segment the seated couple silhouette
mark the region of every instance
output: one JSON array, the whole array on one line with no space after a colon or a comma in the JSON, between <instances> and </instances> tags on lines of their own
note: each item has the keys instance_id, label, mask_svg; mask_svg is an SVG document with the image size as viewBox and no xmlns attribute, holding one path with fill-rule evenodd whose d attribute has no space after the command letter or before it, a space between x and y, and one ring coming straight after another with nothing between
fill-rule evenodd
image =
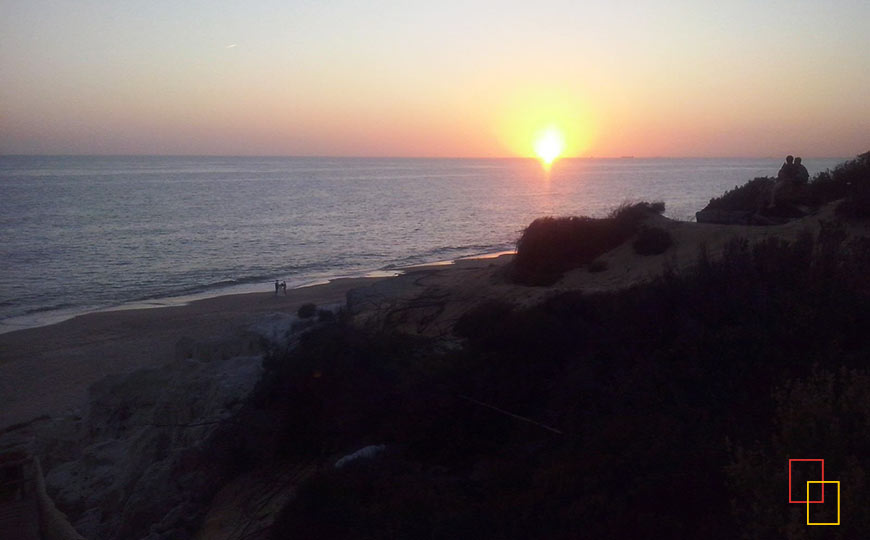
<instances>
[{"instance_id":1,"label":"seated couple silhouette","mask_svg":"<svg viewBox=\"0 0 870 540\"><path fill-rule=\"evenodd\" d=\"M777 197L781 200L793 196L799 191L801 187L807 184L809 180L809 172L803 164L801 158L788 155L785 162L781 167L777 175L777 179L770 193L769 206L774 207L777 203Z\"/></svg>"}]
</instances>

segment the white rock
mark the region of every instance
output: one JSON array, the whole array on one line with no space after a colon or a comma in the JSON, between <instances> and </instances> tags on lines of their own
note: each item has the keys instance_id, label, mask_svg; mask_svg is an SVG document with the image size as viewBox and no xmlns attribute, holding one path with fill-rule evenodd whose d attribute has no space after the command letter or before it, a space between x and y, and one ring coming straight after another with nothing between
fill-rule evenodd
<instances>
[{"instance_id":1,"label":"white rock","mask_svg":"<svg viewBox=\"0 0 870 540\"><path fill-rule=\"evenodd\" d=\"M386 449L385 445L382 444L378 445L370 445L362 448L337 460L335 464L335 468L341 468L358 459L371 459L375 457Z\"/></svg>"}]
</instances>

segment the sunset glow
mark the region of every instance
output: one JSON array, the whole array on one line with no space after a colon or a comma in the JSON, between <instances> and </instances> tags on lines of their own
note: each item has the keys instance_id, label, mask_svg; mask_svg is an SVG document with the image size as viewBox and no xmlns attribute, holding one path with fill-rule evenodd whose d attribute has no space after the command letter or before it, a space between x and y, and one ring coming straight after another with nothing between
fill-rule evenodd
<instances>
[{"instance_id":1,"label":"sunset glow","mask_svg":"<svg viewBox=\"0 0 870 540\"><path fill-rule=\"evenodd\" d=\"M557 91L545 86L537 86L516 91L507 99L495 105L502 120L497 124L497 135L510 155L538 158L547 166L560 157L585 157L596 142L599 120L589 105L591 98L575 92Z\"/></svg>"},{"instance_id":2,"label":"sunset glow","mask_svg":"<svg viewBox=\"0 0 870 540\"><path fill-rule=\"evenodd\" d=\"M564 148L565 144L564 138L561 132L555 127L549 127L538 135L534 144L535 152L545 167L549 167L561 154Z\"/></svg>"},{"instance_id":3,"label":"sunset glow","mask_svg":"<svg viewBox=\"0 0 870 540\"><path fill-rule=\"evenodd\" d=\"M405 2L392 6L386 18L365 3L242 3L219 0L207 10L198 3L120 3L97 0L86 3L9 2L0 18L0 104L0 153L297 155L372 156L538 157L536 133L555 122L563 135L562 157L655 156L771 156L794 152L809 156L850 156L866 150L870 124L870 37L862 23L870 18L870 3L851 1L836 5L802 2L791 11L786 25L779 5L738 0L723 2L652 2L531 5L510 2L494 12L483 3Z\"/></svg>"}]
</instances>

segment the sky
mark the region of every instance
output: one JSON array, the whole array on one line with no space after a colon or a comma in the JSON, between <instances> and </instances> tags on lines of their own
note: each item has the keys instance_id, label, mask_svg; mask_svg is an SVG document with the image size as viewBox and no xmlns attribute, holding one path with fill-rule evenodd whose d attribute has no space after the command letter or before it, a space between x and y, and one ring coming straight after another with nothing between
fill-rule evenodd
<instances>
[{"instance_id":1,"label":"sky","mask_svg":"<svg viewBox=\"0 0 870 540\"><path fill-rule=\"evenodd\" d=\"M554 128L564 136L564 156L764 157L786 155L849 157L870 150L870 6L868 0L790 1L738 0L440 1L256 1L0 0L0 154L139 154L500 157L533 155L537 135Z\"/></svg>"}]
</instances>

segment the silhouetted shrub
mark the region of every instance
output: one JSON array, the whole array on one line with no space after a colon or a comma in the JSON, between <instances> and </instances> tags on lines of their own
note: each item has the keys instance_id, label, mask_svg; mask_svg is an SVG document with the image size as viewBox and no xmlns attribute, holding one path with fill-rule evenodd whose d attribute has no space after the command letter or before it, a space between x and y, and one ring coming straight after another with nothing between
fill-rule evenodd
<instances>
[{"instance_id":1,"label":"silhouetted shrub","mask_svg":"<svg viewBox=\"0 0 870 540\"><path fill-rule=\"evenodd\" d=\"M280 419L279 440L276 444L276 451L281 454L309 458L320 454L341 451L367 436L378 432L387 417L396 406L396 394L404 379L417 374L405 366L416 354L419 339L389 333L369 334L341 321L318 326L302 336L298 345L293 351L272 355L264 362L267 372L257 390L255 403L258 409L266 411Z\"/></svg>"},{"instance_id":2,"label":"silhouetted shrub","mask_svg":"<svg viewBox=\"0 0 870 540\"><path fill-rule=\"evenodd\" d=\"M325 470L299 487L296 500L276 521L274 538L282 539L290 537L328 539L375 539L388 538L414 540L424 538L486 538L491 530L487 530L480 519L468 510L478 506L474 496L461 479L446 474L421 471L419 467L400 460L380 460L370 463L362 463L339 470Z\"/></svg>"},{"instance_id":3,"label":"silhouetted shrub","mask_svg":"<svg viewBox=\"0 0 870 540\"><path fill-rule=\"evenodd\" d=\"M317 312L317 317L319 322L332 322L336 319L335 315L331 310L325 309L319 309Z\"/></svg>"},{"instance_id":4,"label":"silhouetted shrub","mask_svg":"<svg viewBox=\"0 0 870 540\"><path fill-rule=\"evenodd\" d=\"M311 303L305 303L300 306L297 312L298 317L304 319L310 318L315 316L317 309L315 304Z\"/></svg>"},{"instance_id":5,"label":"silhouetted shrub","mask_svg":"<svg viewBox=\"0 0 870 540\"><path fill-rule=\"evenodd\" d=\"M639 230L638 235L632 245L635 252L640 255L657 255L665 252L674 243L669 232L661 228L644 226Z\"/></svg>"},{"instance_id":6,"label":"silhouetted shrub","mask_svg":"<svg viewBox=\"0 0 870 540\"><path fill-rule=\"evenodd\" d=\"M493 328L497 328L502 325L504 320L513 310L513 306L507 302L496 300L490 300L482 303L469 310L458 319L454 327L456 334L462 337L469 337L474 336L479 337L487 334Z\"/></svg>"},{"instance_id":7,"label":"silhouetted shrub","mask_svg":"<svg viewBox=\"0 0 870 540\"><path fill-rule=\"evenodd\" d=\"M664 203L642 203L624 205L616 209L606 218L574 217L545 217L534 220L525 230L517 243L517 252L513 264L513 277L516 282L529 285L549 285L555 283L565 271L587 264L600 255L620 245L636 232L644 218L664 211Z\"/></svg>"},{"instance_id":8,"label":"silhouetted shrub","mask_svg":"<svg viewBox=\"0 0 870 540\"><path fill-rule=\"evenodd\" d=\"M651 202L623 203L609 213L609 217L613 219L623 226L632 227L644 219L651 214L662 215L665 210L665 203L661 201Z\"/></svg>"},{"instance_id":9,"label":"silhouetted shrub","mask_svg":"<svg viewBox=\"0 0 870 540\"><path fill-rule=\"evenodd\" d=\"M534 220L526 229L517 244L517 254L514 260L516 282L532 285L549 285L558 280L563 272L589 262L599 255L617 246L624 241L625 237L611 219L597 219L586 217L547 217Z\"/></svg>"},{"instance_id":10,"label":"silhouetted shrub","mask_svg":"<svg viewBox=\"0 0 870 540\"><path fill-rule=\"evenodd\" d=\"M820 205L826 202L844 198L846 195L846 184L835 178L832 171L829 170L818 173L808 185L811 200L814 205Z\"/></svg>"},{"instance_id":11,"label":"silhouetted shrub","mask_svg":"<svg viewBox=\"0 0 870 540\"><path fill-rule=\"evenodd\" d=\"M706 208L711 209L737 211L757 211L770 195L770 191L775 183L775 179L767 177L758 177L741 186L736 186L719 197L713 197Z\"/></svg>"},{"instance_id":12,"label":"silhouetted shrub","mask_svg":"<svg viewBox=\"0 0 870 540\"><path fill-rule=\"evenodd\" d=\"M870 217L870 151L859 156L854 160L847 162L837 167L831 175L835 181L844 185L845 199L837 208L837 214L849 218L865 218Z\"/></svg>"}]
</instances>

